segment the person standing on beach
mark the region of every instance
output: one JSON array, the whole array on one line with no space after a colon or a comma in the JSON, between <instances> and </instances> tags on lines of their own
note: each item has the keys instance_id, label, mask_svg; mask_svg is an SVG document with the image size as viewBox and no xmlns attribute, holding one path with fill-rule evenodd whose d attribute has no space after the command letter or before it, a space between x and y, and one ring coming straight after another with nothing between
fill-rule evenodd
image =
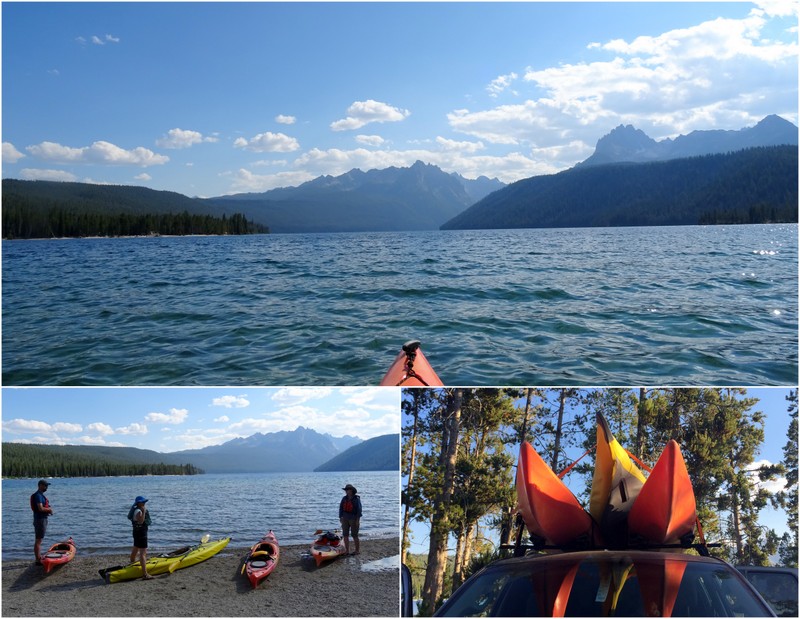
<instances>
[{"instance_id":1,"label":"person standing on beach","mask_svg":"<svg viewBox=\"0 0 800 619\"><path fill-rule=\"evenodd\" d=\"M151 522L149 513L145 504L150 500L142 496L137 496L132 507L129 511L128 517L132 521L133 529L133 545L130 558L131 564L135 561L138 553L139 561L141 566L144 579L151 579L154 577L147 573L146 563L147 559L148 535L148 528Z\"/></svg>"},{"instance_id":2,"label":"person standing on beach","mask_svg":"<svg viewBox=\"0 0 800 619\"><path fill-rule=\"evenodd\" d=\"M346 493L340 502L339 511L339 516L342 527L343 536L346 554L358 555L360 551L359 531L360 521L362 514L362 506L360 497L357 494L357 489L349 483L343 489ZM354 551L350 554L349 541L349 535L352 535L354 542Z\"/></svg>"},{"instance_id":3,"label":"person standing on beach","mask_svg":"<svg viewBox=\"0 0 800 619\"><path fill-rule=\"evenodd\" d=\"M34 551L36 564L41 566L41 544L45 535L49 516L54 513L45 494L50 484L43 479L38 482L38 489L30 498L30 505L33 512L33 520L35 535Z\"/></svg>"}]
</instances>

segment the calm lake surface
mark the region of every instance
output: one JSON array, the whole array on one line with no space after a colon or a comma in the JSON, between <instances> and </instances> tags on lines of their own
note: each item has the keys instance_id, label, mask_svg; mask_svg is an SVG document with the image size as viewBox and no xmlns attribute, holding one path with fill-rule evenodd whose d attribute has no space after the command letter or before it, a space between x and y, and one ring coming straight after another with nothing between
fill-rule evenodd
<instances>
[{"instance_id":1,"label":"calm lake surface","mask_svg":"<svg viewBox=\"0 0 800 619\"><path fill-rule=\"evenodd\" d=\"M73 535L80 554L127 554L132 544L131 526L127 513L135 497L140 494L148 497L152 523L149 532L149 546L154 550L175 548L197 542L208 532L212 539L232 536L231 547L249 547L271 528L282 545L310 544L317 529L339 528L338 507L346 482L356 486L362 499L363 511L360 533L362 540L399 537L400 489L398 471L380 472L301 473L176 476L164 476L55 479L46 494L55 513L49 521L44 547ZM2 484L2 559L32 557L34 536L29 498L36 489L36 480L3 479Z\"/></svg>"},{"instance_id":2,"label":"calm lake surface","mask_svg":"<svg viewBox=\"0 0 800 619\"><path fill-rule=\"evenodd\" d=\"M276 235L227 237L3 241L3 384L10 385L376 385L405 340L418 339L440 377L450 385L797 385L798 279L797 225L732 226Z\"/></svg>"}]
</instances>

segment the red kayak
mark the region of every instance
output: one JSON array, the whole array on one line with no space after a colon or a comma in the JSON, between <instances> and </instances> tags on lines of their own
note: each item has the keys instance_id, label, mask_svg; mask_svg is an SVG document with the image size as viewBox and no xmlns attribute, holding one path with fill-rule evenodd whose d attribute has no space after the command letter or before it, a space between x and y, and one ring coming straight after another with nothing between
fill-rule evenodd
<instances>
[{"instance_id":1,"label":"red kayak","mask_svg":"<svg viewBox=\"0 0 800 619\"><path fill-rule=\"evenodd\" d=\"M381 386L443 386L444 384L433 369L421 350L419 341L413 340L404 344L401 350L380 383Z\"/></svg>"},{"instance_id":2,"label":"red kayak","mask_svg":"<svg viewBox=\"0 0 800 619\"><path fill-rule=\"evenodd\" d=\"M676 544L685 535L693 532L696 519L696 503L691 481L677 441L670 440L640 491L629 512L627 517L629 534L632 538L639 536L649 543L656 544Z\"/></svg>"},{"instance_id":3,"label":"red kayak","mask_svg":"<svg viewBox=\"0 0 800 619\"><path fill-rule=\"evenodd\" d=\"M251 548L243 567L243 572L246 572L248 579L254 588L274 570L277 565L280 554L280 550L278 542L272 530L270 530L262 539Z\"/></svg>"},{"instance_id":4,"label":"red kayak","mask_svg":"<svg viewBox=\"0 0 800 619\"><path fill-rule=\"evenodd\" d=\"M54 544L47 552L41 555L41 560L45 573L48 573L53 567L67 563L73 559L76 553L76 548L72 536L68 540Z\"/></svg>"},{"instance_id":5,"label":"red kayak","mask_svg":"<svg viewBox=\"0 0 800 619\"><path fill-rule=\"evenodd\" d=\"M519 511L530 533L544 539L547 544L557 546L567 545L581 537L592 533L592 520L573 494L550 468L529 443L525 442L521 445L516 480L516 487Z\"/></svg>"}]
</instances>

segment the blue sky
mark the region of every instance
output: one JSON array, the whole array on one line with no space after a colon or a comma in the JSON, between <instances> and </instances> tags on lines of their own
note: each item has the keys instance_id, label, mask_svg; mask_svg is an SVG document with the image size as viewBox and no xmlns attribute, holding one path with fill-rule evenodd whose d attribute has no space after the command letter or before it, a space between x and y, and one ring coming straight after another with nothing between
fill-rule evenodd
<instances>
[{"instance_id":1,"label":"blue sky","mask_svg":"<svg viewBox=\"0 0 800 619\"><path fill-rule=\"evenodd\" d=\"M783 457L783 448L786 443L789 424L788 403L785 398L789 395L791 389L781 388L747 388L747 397L758 398L759 402L753 409L765 413L765 440L761 447L754 466L780 462ZM427 553L429 542L429 526L425 523L413 522L411 526L412 536L411 553ZM781 534L787 530L786 516L785 512L767 507L760 514L759 520L762 525L773 528ZM563 481L577 496L582 490L582 481L578 476L567 474ZM765 483L765 487L774 492L783 489L785 480L781 479ZM575 459L579 458L583 452L578 448L567 449L568 456ZM403 478L403 485L407 484L407 478ZM407 424L409 420L404 418L403 423ZM492 533L485 529L484 534Z\"/></svg>"},{"instance_id":2,"label":"blue sky","mask_svg":"<svg viewBox=\"0 0 800 619\"><path fill-rule=\"evenodd\" d=\"M773 113L798 122L798 2L777 0L758 3L634 2L610 3L250 3L67 3L5 2L2 6L2 177L139 185L196 196L210 196L296 185L324 174L413 164L418 159L470 178L485 175L507 181L563 170L590 156L598 139L620 124L632 124L657 140L703 129L741 129Z\"/></svg>"},{"instance_id":3,"label":"blue sky","mask_svg":"<svg viewBox=\"0 0 800 619\"><path fill-rule=\"evenodd\" d=\"M18 442L126 446L169 452L203 447L254 434L296 429L299 425L337 437L347 435L366 439L385 434L399 432L399 389L374 387L370 388L147 388L6 388L2 389L2 440Z\"/></svg>"}]
</instances>

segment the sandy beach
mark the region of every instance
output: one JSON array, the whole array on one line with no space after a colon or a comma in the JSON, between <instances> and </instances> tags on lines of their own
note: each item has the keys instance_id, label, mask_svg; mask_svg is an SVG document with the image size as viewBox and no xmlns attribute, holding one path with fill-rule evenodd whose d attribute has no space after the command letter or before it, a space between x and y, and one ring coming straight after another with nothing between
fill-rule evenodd
<instances>
[{"instance_id":1,"label":"sandy beach","mask_svg":"<svg viewBox=\"0 0 800 619\"><path fill-rule=\"evenodd\" d=\"M248 548L228 548L203 563L146 581L140 579L107 585L97 572L100 568L127 563L127 555L81 556L45 575L42 568L26 560L3 561L2 570L2 616L7 617L53 616L112 617L309 617L358 616L362 617L399 616L399 539L362 539L360 555L341 557L318 568L304 556L308 551L309 545L282 546L280 561L275 571L254 590L240 570ZM383 565L369 563L397 556L398 568L374 569Z\"/></svg>"}]
</instances>

